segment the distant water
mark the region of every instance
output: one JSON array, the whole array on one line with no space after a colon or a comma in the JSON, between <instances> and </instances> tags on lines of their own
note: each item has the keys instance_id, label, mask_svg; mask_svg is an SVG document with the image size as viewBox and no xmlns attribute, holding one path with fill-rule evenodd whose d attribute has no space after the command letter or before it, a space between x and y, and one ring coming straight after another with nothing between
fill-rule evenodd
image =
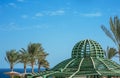
<instances>
[{"instance_id":1,"label":"distant water","mask_svg":"<svg viewBox=\"0 0 120 78\"><path fill-rule=\"evenodd\" d=\"M8 72L12 71L8 68L4 68L6 69L0 69L0 78L11 78L7 75L3 73ZM17 68L13 70L16 72L23 73L24 71L25 70L21 68ZM31 69L27 69L27 72L31 72ZM33 70L36 72L37 72L37 69Z\"/></svg>"}]
</instances>

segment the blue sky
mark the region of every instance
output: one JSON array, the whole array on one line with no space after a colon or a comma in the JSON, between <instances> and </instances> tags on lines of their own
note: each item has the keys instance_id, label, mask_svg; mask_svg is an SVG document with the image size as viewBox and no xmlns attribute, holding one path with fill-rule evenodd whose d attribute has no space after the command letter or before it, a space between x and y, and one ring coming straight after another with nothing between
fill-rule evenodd
<instances>
[{"instance_id":1,"label":"blue sky","mask_svg":"<svg viewBox=\"0 0 120 78\"><path fill-rule=\"evenodd\" d=\"M9 65L4 59L6 51L13 49L19 50L22 48L27 48L27 46L30 42L35 43L41 43L46 52L50 54L47 58L49 62L51 67L55 66L58 63L66 59L71 57L71 52L74 45L79 41L85 39L92 39L100 43L104 50L107 46L114 47L115 47L114 43L107 37L101 29L100 27L102 24L106 26L109 30L109 18L112 17L116 16L116 15L120 17L120 1L118 0L0 0L0 51L0 68L9 68ZM23 68L23 65L19 64L15 64L15 68Z\"/></svg>"}]
</instances>

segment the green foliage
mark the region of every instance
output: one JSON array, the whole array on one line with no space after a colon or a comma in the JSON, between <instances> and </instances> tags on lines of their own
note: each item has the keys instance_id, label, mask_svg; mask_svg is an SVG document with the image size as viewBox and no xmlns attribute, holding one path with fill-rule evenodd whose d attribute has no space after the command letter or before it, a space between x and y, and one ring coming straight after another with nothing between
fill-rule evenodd
<instances>
[{"instance_id":1,"label":"green foliage","mask_svg":"<svg viewBox=\"0 0 120 78\"><path fill-rule=\"evenodd\" d=\"M105 33L116 45L118 47L119 59L120 61L120 19L116 16L115 15L114 20L110 17L110 21L109 22L110 26L110 30L108 30L103 24L101 27L102 29Z\"/></svg>"},{"instance_id":2,"label":"green foliage","mask_svg":"<svg viewBox=\"0 0 120 78\"><path fill-rule=\"evenodd\" d=\"M11 50L6 52L6 56L5 59L10 65L11 70L13 71L13 68L14 64L19 63L23 63L24 65L24 71L26 74L26 69L27 65L31 65L32 69L32 73L34 73L34 65L38 65L38 71L40 68L41 67L49 68L49 64L47 60L46 59L46 55L47 57L48 53L44 52L44 50L41 44L39 43L30 43L27 48L28 49L21 48L18 53L16 50Z\"/></svg>"},{"instance_id":3,"label":"green foliage","mask_svg":"<svg viewBox=\"0 0 120 78\"><path fill-rule=\"evenodd\" d=\"M20 51L19 49L20 55L19 53L20 59L20 61L19 62L24 64L24 73L26 73L26 65L30 63L30 56L28 52L28 51L23 48L22 47Z\"/></svg>"},{"instance_id":4,"label":"green foliage","mask_svg":"<svg viewBox=\"0 0 120 78\"><path fill-rule=\"evenodd\" d=\"M5 60L10 64L10 67L13 72L13 68L14 64L18 63L19 61L19 53L15 50L9 50L11 51L7 51L6 54Z\"/></svg>"},{"instance_id":5,"label":"green foliage","mask_svg":"<svg viewBox=\"0 0 120 78\"><path fill-rule=\"evenodd\" d=\"M39 43L30 43L28 46L27 50L29 54L30 58L29 60L32 67L32 73L34 73L34 66L36 62L37 59L38 63L37 61L38 67L38 69L39 71L41 66L46 64L46 63L42 61L44 60L45 62L45 59L48 54L44 52L44 49L43 49L41 44Z\"/></svg>"},{"instance_id":6,"label":"green foliage","mask_svg":"<svg viewBox=\"0 0 120 78\"><path fill-rule=\"evenodd\" d=\"M41 44L39 43L31 43L29 44L27 49L30 56L30 63L32 67L32 73L34 73L34 65L37 58L36 55L37 57L38 52L40 52L40 50Z\"/></svg>"},{"instance_id":7,"label":"green foliage","mask_svg":"<svg viewBox=\"0 0 120 78\"><path fill-rule=\"evenodd\" d=\"M29 59L30 57L28 51L27 53L27 49L26 51L23 47L20 51L19 49L20 55L20 61L21 63L25 63L25 64L29 63Z\"/></svg>"},{"instance_id":8,"label":"green foliage","mask_svg":"<svg viewBox=\"0 0 120 78\"><path fill-rule=\"evenodd\" d=\"M115 48L113 48L107 47L107 51L106 49L105 54L106 58L111 59L118 53Z\"/></svg>"}]
</instances>

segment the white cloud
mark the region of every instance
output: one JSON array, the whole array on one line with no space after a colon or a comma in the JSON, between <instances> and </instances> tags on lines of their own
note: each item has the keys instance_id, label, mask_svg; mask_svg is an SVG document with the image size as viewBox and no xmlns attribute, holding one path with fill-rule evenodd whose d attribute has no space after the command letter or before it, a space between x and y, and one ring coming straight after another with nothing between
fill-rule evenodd
<instances>
[{"instance_id":1,"label":"white cloud","mask_svg":"<svg viewBox=\"0 0 120 78\"><path fill-rule=\"evenodd\" d=\"M11 6L15 8L17 7L15 3L8 3L8 6Z\"/></svg>"},{"instance_id":2,"label":"white cloud","mask_svg":"<svg viewBox=\"0 0 120 78\"><path fill-rule=\"evenodd\" d=\"M36 13L35 16L38 17L40 17L44 15L41 13Z\"/></svg>"},{"instance_id":3,"label":"white cloud","mask_svg":"<svg viewBox=\"0 0 120 78\"><path fill-rule=\"evenodd\" d=\"M48 26L43 24L44 25L39 25L25 26L21 26L13 22L3 25L0 25L0 31L18 31L31 30L35 30L46 29L50 28Z\"/></svg>"},{"instance_id":4,"label":"white cloud","mask_svg":"<svg viewBox=\"0 0 120 78\"><path fill-rule=\"evenodd\" d=\"M46 25L44 24L42 25L38 25L32 26L32 29L46 29L50 28Z\"/></svg>"},{"instance_id":5,"label":"white cloud","mask_svg":"<svg viewBox=\"0 0 120 78\"><path fill-rule=\"evenodd\" d=\"M22 30L24 29L19 27L19 25L18 27L16 23L12 22L11 23L3 25L0 25L0 30L5 31L9 31L18 30Z\"/></svg>"},{"instance_id":6,"label":"white cloud","mask_svg":"<svg viewBox=\"0 0 120 78\"><path fill-rule=\"evenodd\" d=\"M28 18L28 15L22 15L21 17L24 19Z\"/></svg>"},{"instance_id":7,"label":"white cloud","mask_svg":"<svg viewBox=\"0 0 120 78\"><path fill-rule=\"evenodd\" d=\"M60 15L64 15L65 11L63 10L57 10L55 11L50 11L49 10L48 15L53 16Z\"/></svg>"},{"instance_id":8,"label":"white cloud","mask_svg":"<svg viewBox=\"0 0 120 78\"><path fill-rule=\"evenodd\" d=\"M26 14L21 15L22 18L25 19L29 18L32 19L37 19L38 17L47 16L55 16L64 15L65 13L65 11L63 10L58 10L54 11L48 11L38 12L36 13L32 16L30 16Z\"/></svg>"},{"instance_id":9,"label":"white cloud","mask_svg":"<svg viewBox=\"0 0 120 78\"><path fill-rule=\"evenodd\" d=\"M79 14L82 16L91 17L98 17L102 16L102 13L98 12L94 12L96 13L83 13Z\"/></svg>"},{"instance_id":10,"label":"white cloud","mask_svg":"<svg viewBox=\"0 0 120 78\"><path fill-rule=\"evenodd\" d=\"M55 16L64 15L65 13L65 11L63 10L57 10L53 11L44 11L35 13L34 16L30 17L33 19L35 19L39 17L46 16ZM27 18L29 16L25 15L22 15L22 18Z\"/></svg>"},{"instance_id":11,"label":"white cloud","mask_svg":"<svg viewBox=\"0 0 120 78\"><path fill-rule=\"evenodd\" d=\"M44 16L45 14L39 12L35 14L32 18L32 19L36 19L36 18Z\"/></svg>"}]
</instances>

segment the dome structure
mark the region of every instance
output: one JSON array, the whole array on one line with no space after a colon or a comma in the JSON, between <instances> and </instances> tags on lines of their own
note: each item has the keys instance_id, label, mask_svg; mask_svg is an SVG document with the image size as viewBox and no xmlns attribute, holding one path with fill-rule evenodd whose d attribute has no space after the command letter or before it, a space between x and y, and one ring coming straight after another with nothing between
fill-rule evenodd
<instances>
[{"instance_id":1,"label":"dome structure","mask_svg":"<svg viewBox=\"0 0 120 78\"><path fill-rule=\"evenodd\" d=\"M54 67L49 71L43 72L45 73L41 73L38 75L34 75L34 76L32 75L33 78L36 77L40 76L44 77L44 78L53 76L56 77L67 78L65 77L70 78L85 76L87 77L90 76L94 76L92 77L97 78L101 76L120 76L120 65L108 59L104 58L104 53L102 48L99 43L96 43L98 42L92 40L86 39L87 40L83 40L75 44L75 45L72 50L71 56L72 57L61 62Z\"/></svg>"},{"instance_id":2,"label":"dome structure","mask_svg":"<svg viewBox=\"0 0 120 78\"><path fill-rule=\"evenodd\" d=\"M88 57L104 57L104 53L102 47L99 45L100 44L92 40L86 39L87 40L83 40L75 44L74 48L73 46L72 54L72 58L77 58L75 57L82 58L85 57L83 58Z\"/></svg>"}]
</instances>

